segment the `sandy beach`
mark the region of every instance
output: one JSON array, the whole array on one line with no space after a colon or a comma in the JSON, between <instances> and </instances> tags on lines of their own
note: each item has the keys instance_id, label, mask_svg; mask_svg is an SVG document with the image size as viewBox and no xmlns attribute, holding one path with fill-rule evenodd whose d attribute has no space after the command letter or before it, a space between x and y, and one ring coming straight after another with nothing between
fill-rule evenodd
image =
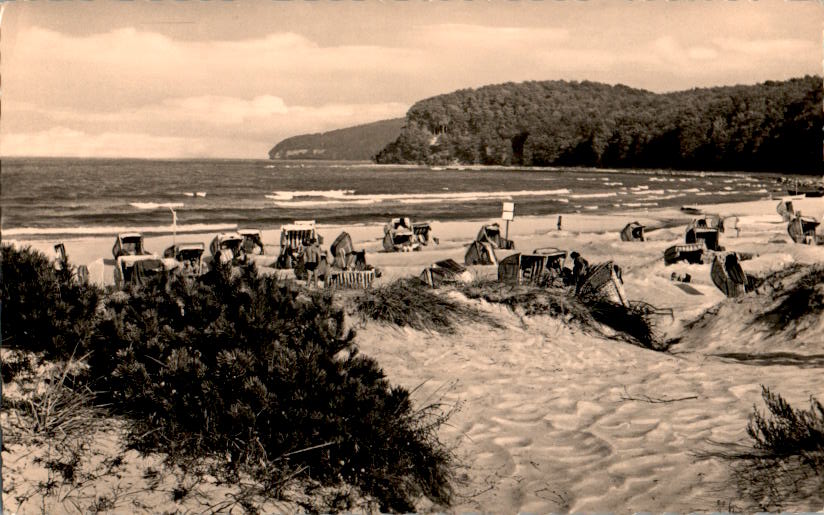
<instances>
[{"instance_id":1,"label":"sandy beach","mask_svg":"<svg viewBox=\"0 0 824 515\"><path fill-rule=\"evenodd\" d=\"M508 231L519 252L547 246L579 252L592 263L612 259L622 267L627 297L672 310L672 316L658 315L655 325L662 338L679 340L667 353L656 352L590 332L548 316L524 317L497 305L471 300L499 321L501 329L480 325L462 327L454 336L354 321L359 349L378 360L392 382L415 390L418 403L438 397L461 408L441 431L442 440L455 447L460 463L454 512L484 511L497 513L544 512L730 511L742 506L729 479L729 465L717 459L700 459L695 452L712 449L713 442L747 443L746 424L754 404L761 408L760 385L772 387L790 402L803 408L811 395L823 399L824 319L791 335L766 331L748 323L753 312L763 308L769 298L753 294L729 300L712 284L709 265L679 263L665 267L663 250L683 241L685 225L694 217L673 208L608 214L563 214L563 230L556 229L557 216L515 218ZM824 263L824 247L793 244L776 209L778 199L704 206L705 212L737 218L738 235L729 222L720 242L727 249L756 255L741 265L748 274L761 276L793 264ZM351 234L355 247L367 250L367 262L383 270L382 282L418 273L427 265L448 257L462 263L466 248L484 221L432 222L432 230L441 242L420 252L382 253L380 225L318 227L326 248L343 229ZM73 264L90 264L102 258L111 259L112 236L63 241ZM621 242L618 231L635 219L646 226L646 242ZM796 209L820 219L824 211L824 198L794 200ZM4 475L23 473L27 461L3 451ZM782 506L789 511L824 510L821 496ZM146 238L147 249L159 253L172 242L172 236ZM267 253L277 254L278 230L263 231ZM692 294L680 289L671 274L691 275ZM178 235L176 241L210 242L214 234ZM19 242L50 253L55 241ZM714 315L687 330L684 326L712 308ZM495 274L494 267L472 268L476 276ZM101 271L103 284L111 284L111 265ZM143 500L152 510L170 507ZM775 359L780 351L794 359Z\"/></svg>"}]
</instances>

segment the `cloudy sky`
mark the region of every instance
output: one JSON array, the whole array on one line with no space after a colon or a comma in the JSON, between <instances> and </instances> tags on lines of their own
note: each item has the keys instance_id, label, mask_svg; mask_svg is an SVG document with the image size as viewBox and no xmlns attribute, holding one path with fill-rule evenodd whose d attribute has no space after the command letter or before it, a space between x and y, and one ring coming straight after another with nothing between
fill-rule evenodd
<instances>
[{"instance_id":1,"label":"cloudy sky","mask_svg":"<svg viewBox=\"0 0 824 515\"><path fill-rule=\"evenodd\" d=\"M457 89L511 81L565 79L620 83L659 92L717 85L744 84L822 73L822 28L824 5L818 1L750 0L649 1L639 0L451 0L447 1L347 0L221 0L7 1L0 36L3 116L0 120L0 156L189 157L265 158L269 148L285 137L402 116L416 100Z\"/></svg>"}]
</instances>

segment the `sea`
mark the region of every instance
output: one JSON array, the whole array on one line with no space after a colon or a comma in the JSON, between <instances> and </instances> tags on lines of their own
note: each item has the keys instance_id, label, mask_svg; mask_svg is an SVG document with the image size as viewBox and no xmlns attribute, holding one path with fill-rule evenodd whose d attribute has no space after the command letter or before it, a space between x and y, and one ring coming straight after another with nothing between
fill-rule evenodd
<instances>
[{"instance_id":1,"label":"sea","mask_svg":"<svg viewBox=\"0 0 824 515\"><path fill-rule=\"evenodd\" d=\"M601 169L390 166L370 163L248 160L183 160L4 158L0 164L0 225L3 239L30 240L109 235L133 229L148 234L170 234L174 224L178 233L222 231L238 228L274 229L297 220L313 220L320 224L368 224L404 216L420 221L491 219L501 217L502 202L514 202L516 216L583 212L602 213L761 199L780 189L777 175L733 173L680 172L657 170L605 170Z\"/></svg>"}]
</instances>

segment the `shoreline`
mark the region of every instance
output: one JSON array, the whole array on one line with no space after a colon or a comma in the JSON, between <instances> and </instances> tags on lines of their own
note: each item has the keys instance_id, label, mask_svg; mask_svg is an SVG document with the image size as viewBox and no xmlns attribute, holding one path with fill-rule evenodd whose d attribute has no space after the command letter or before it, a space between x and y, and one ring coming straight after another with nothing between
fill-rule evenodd
<instances>
[{"instance_id":1,"label":"shoreline","mask_svg":"<svg viewBox=\"0 0 824 515\"><path fill-rule=\"evenodd\" d=\"M516 217L509 227L509 238L515 241L517 251L529 251L535 248L554 247L569 251L576 250L587 256L614 260L623 266L635 267L640 256L619 252L619 248L640 252L644 262L661 257L666 247L683 241L683 228L694 216L675 207L645 209L592 211ZM427 266L438 260L452 258L462 264L466 246L474 240L482 224L497 223L506 231L506 223L496 217L454 220L432 221L432 236L439 238L441 244L425 246L420 252L402 253L387 253L382 250L383 223L317 224L317 231L323 238L324 251L342 231L349 232L356 250L366 250L367 263L380 267L395 267L402 269ZM778 199L701 205L705 212L718 214L723 217L737 217L742 238L734 238L730 231L722 238L734 249L755 253L770 241L786 237L786 225L775 210ZM72 238L8 239L4 241L21 246L29 246L53 257L55 244L64 243L70 262L76 265L85 265L102 260L110 263L115 234ZM146 233L145 246L150 252L160 255L174 240L179 243L199 242L205 244L207 256L209 244L219 231L182 233L173 238L171 231L160 234ZM619 232L626 224L635 220L646 226L647 243L634 247L620 241ZM795 208L809 216L824 217L824 198L804 198L794 201ZM279 255L280 228L262 230L267 255ZM813 260L819 250L824 261L824 247L808 248L791 244L786 252L805 261ZM113 282L109 263L102 283ZM558 215L562 216L562 231L557 229ZM758 232L771 232L760 237Z\"/></svg>"}]
</instances>

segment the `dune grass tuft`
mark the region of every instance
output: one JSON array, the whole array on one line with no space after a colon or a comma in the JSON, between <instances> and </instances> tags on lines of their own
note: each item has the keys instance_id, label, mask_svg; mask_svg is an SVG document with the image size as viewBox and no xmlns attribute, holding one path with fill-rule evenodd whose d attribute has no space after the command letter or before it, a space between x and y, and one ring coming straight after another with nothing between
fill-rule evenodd
<instances>
[{"instance_id":1,"label":"dune grass tuft","mask_svg":"<svg viewBox=\"0 0 824 515\"><path fill-rule=\"evenodd\" d=\"M748 446L737 444L719 444L719 450L698 454L703 457L719 458L729 463L732 471L732 479L742 498L761 511L779 511L792 502L794 507L803 502L809 508L819 508L824 500L824 407L816 398L811 396L809 409L794 409L784 398L762 385L762 396L767 409L764 413L754 406L747 427L747 432L753 442Z\"/></svg>"},{"instance_id":2,"label":"dune grass tuft","mask_svg":"<svg viewBox=\"0 0 824 515\"><path fill-rule=\"evenodd\" d=\"M596 299L581 299L569 288L554 286L541 287L524 285L513 286L491 280L480 280L464 285L459 285L458 289L469 298L482 299L488 302L501 304L526 316L545 315L563 318L568 321L576 323L588 330L601 332L603 325L615 330L618 336L629 342L652 350L665 351L668 346L655 335L654 325L650 311L642 306L632 306L628 307Z\"/></svg>"},{"instance_id":3,"label":"dune grass tuft","mask_svg":"<svg viewBox=\"0 0 824 515\"><path fill-rule=\"evenodd\" d=\"M756 321L767 325L776 330L786 330L792 323L797 323L802 319L822 316L824 312L824 267L818 266L809 268L790 288L780 291L778 304L768 311L758 316Z\"/></svg>"},{"instance_id":4,"label":"dune grass tuft","mask_svg":"<svg viewBox=\"0 0 824 515\"><path fill-rule=\"evenodd\" d=\"M455 332L457 324L462 322L481 323L495 327L499 324L490 316L475 308L450 299L434 291L417 278L402 278L380 287L363 292L354 299L356 313L364 320L371 320L424 331L434 331L450 334Z\"/></svg>"}]
</instances>

